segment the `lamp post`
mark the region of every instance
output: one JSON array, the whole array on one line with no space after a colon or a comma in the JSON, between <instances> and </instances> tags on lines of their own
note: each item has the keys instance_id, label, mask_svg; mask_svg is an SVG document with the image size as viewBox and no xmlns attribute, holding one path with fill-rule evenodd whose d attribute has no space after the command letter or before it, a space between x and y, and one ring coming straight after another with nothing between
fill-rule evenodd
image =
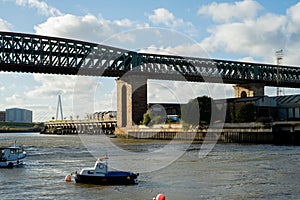
<instances>
[{"instance_id":1,"label":"lamp post","mask_svg":"<svg viewBox=\"0 0 300 200\"><path fill-rule=\"evenodd\" d=\"M283 49L279 50L275 52L276 56L277 64L277 74L276 78L277 82L277 96L281 95L280 94L280 90L279 85L280 81L279 76L280 75L279 72L279 65L281 64L283 57L283 50L281 50Z\"/></svg>"}]
</instances>

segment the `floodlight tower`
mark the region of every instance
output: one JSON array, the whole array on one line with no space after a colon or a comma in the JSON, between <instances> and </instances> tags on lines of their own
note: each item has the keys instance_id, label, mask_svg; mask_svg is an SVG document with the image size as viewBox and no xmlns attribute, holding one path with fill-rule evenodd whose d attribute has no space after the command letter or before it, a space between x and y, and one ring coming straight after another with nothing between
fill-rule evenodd
<instances>
[{"instance_id":1,"label":"floodlight tower","mask_svg":"<svg viewBox=\"0 0 300 200\"><path fill-rule=\"evenodd\" d=\"M277 82L277 96L281 95L280 94L280 90L279 85L280 81L279 77L280 75L279 71L279 67L282 62L283 58L283 50L281 50L283 49L279 50L275 52L276 56L277 64L277 74L276 78Z\"/></svg>"}]
</instances>

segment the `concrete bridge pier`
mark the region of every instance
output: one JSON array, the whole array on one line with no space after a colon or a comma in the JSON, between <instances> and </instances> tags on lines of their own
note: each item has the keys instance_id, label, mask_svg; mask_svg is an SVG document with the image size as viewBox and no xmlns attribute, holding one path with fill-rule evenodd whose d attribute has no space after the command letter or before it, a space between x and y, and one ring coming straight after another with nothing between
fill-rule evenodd
<instances>
[{"instance_id":1,"label":"concrete bridge pier","mask_svg":"<svg viewBox=\"0 0 300 200\"><path fill-rule=\"evenodd\" d=\"M234 86L234 97L237 98L253 97L256 96L264 96L264 84L262 84L254 83L256 84L250 83L246 84L238 84Z\"/></svg>"},{"instance_id":2,"label":"concrete bridge pier","mask_svg":"<svg viewBox=\"0 0 300 200\"><path fill-rule=\"evenodd\" d=\"M117 85L117 127L125 129L133 126L134 125L138 125L143 119L143 115L147 110L147 77L139 75L129 75L124 77L116 79Z\"/></svg>"}]
</instances>

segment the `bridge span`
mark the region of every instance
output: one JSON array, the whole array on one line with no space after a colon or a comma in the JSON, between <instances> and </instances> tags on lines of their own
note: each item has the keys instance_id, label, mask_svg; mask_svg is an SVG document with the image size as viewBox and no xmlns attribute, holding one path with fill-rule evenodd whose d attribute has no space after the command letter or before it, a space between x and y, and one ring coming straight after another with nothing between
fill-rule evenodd
<instances>
[{"instance_id":1,"label":"bridge span","mask_svg":"<svg viewBox=\"0 0 300 200\"><path fill-rule=\"evenodd\" d=\"M257 96L264 95L264 86L268 86L300 88L300 68L295 66L281 66L269 64L242 62L202 58L155 54L141 53L99 44L83 41L29 34L10 32L0 32L0 71L55 74L72 75L117 77L117 119L118 127L131 127L134 123L137 124L141 121L147 108L147 79L153 79L174 80L233 84L237 84L236 90L238 96L246 95Z\"/></svg>"},{"instance_id":2,"label":"bridge span","mask_svg":"<svg viewBox=\"0 0 300 200\"><path fill-rule=\"evenodd\" d=\"M29 34L2 31L0 34L0 71L23 72L72 75L102 76L111 77L121 77L129 71L136 73L141 73L146 76L153 79L163 79L172 80L176 79L176 75L184 76L185 80L189 81L206 82L220 82L219 78L221 78L223 83L237 84L250 83L262 83L266 86L277 86L278 79L281 87L285 87L300 88L300 71L299 67L291 66L280 66L269 64L243 62L224 60L167 55L140 53L132 51L94 43L68 39ZM280 71L279 76L277 76L277 69Z\"/></svg>"}]
</instances>

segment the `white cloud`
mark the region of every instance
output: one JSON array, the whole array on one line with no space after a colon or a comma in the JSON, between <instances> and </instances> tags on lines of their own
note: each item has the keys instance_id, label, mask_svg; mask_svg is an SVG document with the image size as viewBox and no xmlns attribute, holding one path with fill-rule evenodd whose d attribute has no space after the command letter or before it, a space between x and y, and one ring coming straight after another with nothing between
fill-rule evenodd
<instances>
[{"instance_id":1,"label":"white cloud","mask_svg":"<svg viewBox=\"0 0 300 200\"><path fill-rule=\"evenodd\" d=\"M63 111L65 117L69 118L69 116L75 116L79 115L82 119L88 113L93 113L97 111L111 109L112 101L113 101L107 93L112 91L106 91L99 77L73 76L34 74L34 79L37 83L34 85L38 85L30 90L24 94L24 98L28 100L22 105L27 105L26 107L34 109L37 113L35 119L42 122L41 115L45 115L46 120L48 120L55 115L57 103L58 95L61 95L62 99ZM34 102L26 103L30 99L34 99ZM49 101L53 101L51 105L49 105ZM97 91L97 87L100 88Z\"/></svg>"},{"instance_id":2,"label":"white cloud","mask_svg":"<svg viewBox=\"0 0 300 200\"><path fill-rule=\"evenodd\" d=\"M219 24L216 24L208 29L210 35L206 38L202 40L201 45L206 50L210 53L219 52L223 52L231 54L239 55L242 57L255 57L260 59L260 61L274 63L275 52L276 50L286 48L288 40L288 33L286 28L287 24L287 17L283 15L277 15L268 13L252 19L241 20L240 22L227 22Z\"/></svg>"},{"instance_id":3,"label":"white cloud","mask_svg":"<svg viewBox=\"0 0 300 200\"><path fill-rule=\"evenodd\" d=\"M33 77L39 86L37 86L28 92L26 94L27 97L32 98L36 97L43 98L47 98L59 95L60 94L64 94L68 95L72 94L72 93L74 89L74 83L75 77L71 76L60 76L62 75L57 76L53 75L33 74Z\"/></svg>"},{"instance_id":4,"label":"white cloud","mask_svg":"<svg viewBox=\"0 0 300 200\"><path fill-rule=\"evenodd\" d=\"M18 104L22 104L24 100L24 97L18 94L14 94L11 96L4 99L11 104L17 105Z\"/></svg>"},{"instance_id":5,"label":"white cloud","mask_svg":"<svg viewBox=\"0 0 300 200\"><path fill-rule=\"evenodd\" d=\"M183 19L175 17L173 13L168 10L164 8L158 8L153 11L153 14L148 15L148 17L149 21L155 25L163 25L169 28L179 30L192 36L196 35L196 31L197 32L194 26L191 22L185 21Z\"/></svg>"},{"instance_id":6,"label":"white cloud","mask_svg":"<svg viewBox=\"0 0 300 200\"><path fill-rule=\"evenodd\" d=\"M75 101L80 102L81 98L93 98L95 94L95 87L99 84L98 81L99 78L95 77L79 76L66 76L48 75L34 74L34 80L41 84L30 91L26 93L26 97L33 98L39 97L40 99L55 98L59 95L63 96L65 100L66 98L70 102ZM91 103L91 99L87 100ZM72 106L72 103L67 106ZM73 99L77 97L79 99Z\"/></svg>"},{"instance_id":7,"label":"white cloud","mask_svg":"<svg viewBox=\"0 0 300 200\"><path fill-rule=\"evenodd\" d=\"M187 103L191 99L201 96L209 96L215 99L224 99L229 97L233 95L233 90L232 85L216 84L209 83L203 82L199 83L199 82L175 81L148 80L148 85L149 83L148 90L148 98L149 102L154 103L162 103L166 102L177 103ZM184 95L182 94L184 90Z\"/></svg>"},{"instance_id":8,"label":"white cloud","mask_svg":"<svg viewBox=\"0 0 300 200\"><path fill-rule=\"evenodd\" d=\"M129 20L130 19L125 19L113 21L108 20L101 17L97 17L91 14L88 14L84 16L78 16L69 14L65 14L60 16L47 18L47 21L34 27L36 34L53 36L71 38L89 41L97 42L99 43L114 35L118 33L136 27L135 23ZM126 41L132 41L133 39L132 37L128 37ZM121 39L124 43L123 38Z\"/></svg>"},{"instance_id":9,"label":"white cloud","mask_svg":"<svg viewBox=\"0 0 300 200\"><path fill-rule=\"evenodd\" d=\"M167 26L169 26L174 23L175 23L175 18L173 14L173 13L164 8L159 8L157 9L153 10L154 14L148 16L149 19L152 23L157 24L163 24Z\"/></svg>"},{"instance_id":10,"label":"white cloud","mask_svg":"<svg viewBox=\"0 0 300 200\"><path fill-rule=\"evenodd\" d=\"M37 9L39 14L49 17L50 16L55 16L62 15L61 11L56 8L53 7L48 5L46 2L44 2L37 0L16 0L16 4L20 6L28 7Z\"/></svg>"},{"instance_id":11,"label":"white cloud","mask_svg":"<svg viewBox=\"0 0 300 200\"><path fill-rule=\"evenodd\" d=\"M221 49L226 52L239 53L246 53L254 56L258 56L263 55L268 52L272 51L275 46L274 41L277 41L278 46L285 44L286 40L281 40L286 37L285 33L280 29L280 24L285 25L281 22L284 21L279 18L277 22L275 21L278 19L274 16L267 19L263 19L261 18L256 21L248 21L244 23L237 23L223 24L215 27L209 30L211 36L207 38L203 41L203 45L207 51L215 51ZM275 23L279 22L278 27L274 28L263 21L272 21ZM265 28L261 27L265 26Z\"/></svg>"},{"instance_id":12,"label":"white cloud","mask_svg":"<svg viewBox=\"0 0 300 200\"><path fill-rule=\"evenodd\" d=\"M117 110L116 101L117 96L115 92L117 91L115 91L113 92L108 94L104 94L102 98L97 100L94 104L97 109L94 111L107 111L111 110L115 111Z\"/></svg>"},{"instance_id":13,"label":"white cloud","mask_svg":"<svg viewBox=\"0 0 300 200\"><path fill-rule=\"evenodd\" d=\"M245 0L243 1L235 2L234 4L226 3L218 3L214 2L209 5L202 6L198 11L198 14L203 14L211 16L214 21L219 22L228 22L232 20L239 20L237 21L243 20L254 19L252 18L256 17L258 11L262 9L262 7L260 4L253 0Z\"/></svg>"},{"instance_id":14,"label":"white cloud","mask_svg":"<svg viewBox=\"0 0 300 200\"><path fill-rule=\"evenodd\" d=\"M252 57L244 57L242 58L241 58L237 61L246 62L255 62L255 59Z\"/></svg>"},{"instance_id":15,"label":"white cloud","mask_svg":"<svg viewBox=\"0 0 300 200\"><path fill-rule=\"evenodd\" d=\"M160 46L158 47L154 45L152 45L147 48L142 49L138 52L145 53L161 54L168 55L177 55L189 57L208 58L210 57L204 48L202 48L202 45L196 42L192 44L185 44L174 46Z\"/></svg>"},{"instance_id":16,"label":"white cloud","mask_svg":"<svg viewBox=\"0 0 300 200\"><path fill-rule=\"evenodd\" d=\"M11 24L5 20L4 20L0 18L0 30L5 31L9 31L13 28L12 24Z\"/></svg>"},{"instance_id":17,"label":"white cloud","mask_svg":"<svg viewBox=\"0 0 300 200\"><path fill-rule=\"evenodd\" d=\"M299 35L300 25L300 14L299 16L300 8L300 2L298 3L287 10L287 15L289 18L288 29L290 33L298 33Z\"/></svg>"}]
</instances>

